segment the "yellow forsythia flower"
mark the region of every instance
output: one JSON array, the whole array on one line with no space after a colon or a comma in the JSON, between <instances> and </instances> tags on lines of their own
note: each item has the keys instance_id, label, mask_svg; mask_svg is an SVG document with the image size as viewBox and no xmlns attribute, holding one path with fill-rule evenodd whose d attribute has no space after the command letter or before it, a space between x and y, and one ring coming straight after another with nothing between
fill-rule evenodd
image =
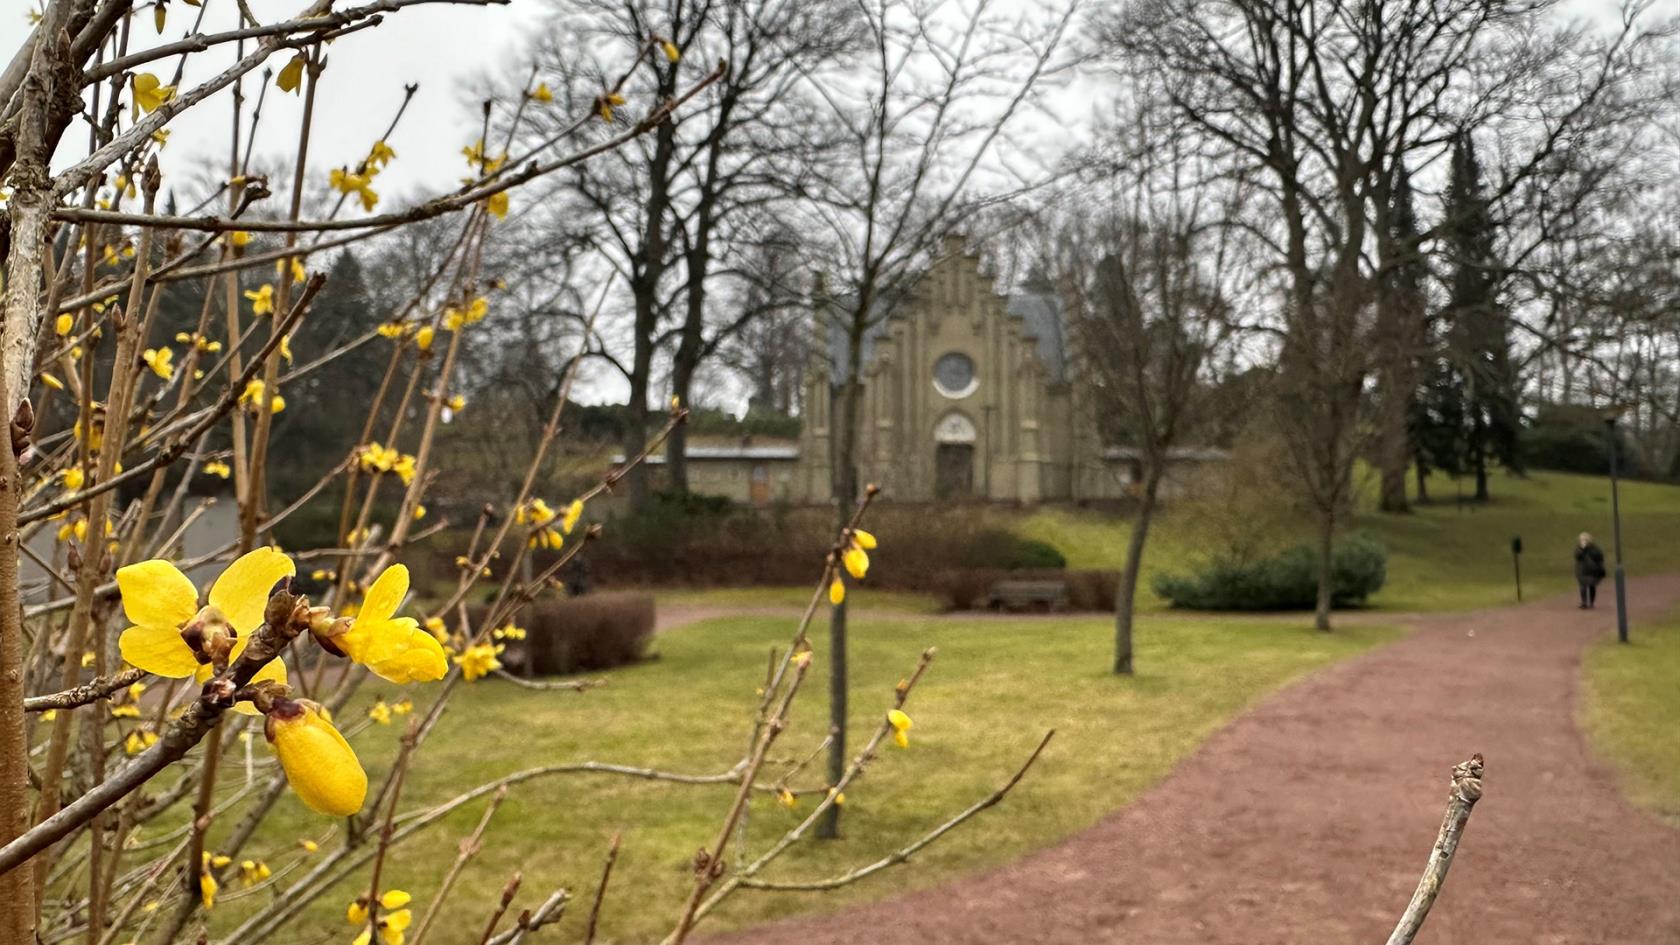
<instances>
[{"instance_id":1,"label":"yellow forsythia flower","mask_svg":"<svg viewBox=\"0 0 1680 945\"><path fill-rule=\"evenodd\" d=\"M265 284L257 290L248 290L243 293L244 297L252 302L252 308L253 314L259 316L274 313L274 288L272 284Z\"/></svg>"},{"instance_id":2,"label":"yellow forsythia flower","mask_svg":"<svg viewBox=\"0 0 1680 945\"><path fill-rule=\"evenodd\" d=\"M213 460L204 464L203 471L207 474L226 480L231 474L231 469L227 463L217 460Z\"/></svg>"},{"instance_id":3,"label":"yellow forsythia flower","mask_svg":"<svg viewBox=\"0 0 1680 945\"><path fill-rule=\"evenodd\" d=\"M84 486L85 476L83 469L79 466L71 466L63 470L60 475L65 488L70 491L79 490Z\"/></svg>"},{"instance_id":4,"label":"yellow forsythia flower","mask_svg":"<svg viewBox=\"0 0 1680 945\"><path fill-rule=\"evenodd\" d=\"M909 743L907 734L913 724L911 718L904 712L896 708L887 712L887 720L893 731L894 742L901 748L907 748Z\"/></svg>"},{"instance_id":5,"label":"yellow forsythia flower","mask_svg":"<svg viewBox=\"0 0 1680 945\"><path fill-rule=\"evenodd\" d=\"M382 700L378 700L368 711L368 717L377 724L386 725L390 724L391 718L391 708Z\"/></svg>"},{"instance_id":6,"label":"yellow forsythia flower","mask_svg":"<svg viewBox=\"0 0 1680 945\"><path fill-rule=\"evenodd\" d=\"M862 579L866 576L869 565L869 559L867 553L861 548L854 545L845 550L842 555L842 562L847 572L855 579Z\"/></svg>"},{"instance_id":7,"label":"yellow forsythia flower","mask_svg":"<svg viewBox=\"0 0 1680 945\"><path fill-rule=\"evenodd\" d=\"M846 590L843 581L836 575L832 580L828 592L828 596L831 604L837 606L844 602Z\"/></svg>"},{"instance_id":8,"label":"yellow forsythia flower","mask_svg":"<svg viewBox=\"0 0 1680 945\"><path fill-rule=\"evenodd\" d=\"M369 165L383 167L389 164L396 156L394 151L385 140L378 140L373 145L367 160Z\"/></svg>"},{"instance_id":9,"label":"yellow forsythia flower","mask_svg":"<svg viewBox=\"0 0 1680 945\"><path fill-rule=\"evenodd\" d=\"M371 187L372 174L354 174L343 168L336 168L330 172L329 183L336 190L345 195L356 194L365 210L371 210L378 204L379 196Z\"/></svg>"},{"instance_id":10,"label":"yellow forsythia flower","mask_svg":"<svg viewBox=\"0 0 1680 945\"><path fill-rule=\"evenodd\" d=\"M562 519L561 526L563 532L569 536L580 519L584 509L583 501L575 498L567 507Z\"/></svg>"},{"instance_id":11,"label":"yellow forsythia flower","mask_svg":"<svg viewBox=\"0 0 1680 945\"><path fill-rule=\"evenodd\" d=\"M663 52L669 62L674 63L680 60L681 56L677 46L668 40L661 42Z\"/></svg>"},{"instance_id":12,"label":"yellow forsythia flower","mask_svg":"<svg viewBox=\"0 0 1680 945\"><path fill-rule=\"evenodd\" d=\"M283 699L276 702L267 719L265 734L279 759L288 781L301 800L314 811L335 816L350 816L361 809L366 794L367 778L353 749L333 725L324 707L311 701Z\"/></svg>"},{"instance_id":13,"label":"yellow forsythia flower","mask_svg":"<svg viewBox=\"0 0 1680 945\"><path fill-rule=\"evenodd\" d=\"M777 799L780 804L790 810L795 809L798 803L797 798L794 794L785 787L777 788Z\"/></svg>"},{"instance_id":14,"label":"yellow forsythia flower","mask_svg":"<svg viewBox=\"0 0 1680 945\"><path fill-rule=\"evenodd\" d=\"M552 102L553 97L552 91L545 82L540 84L530 95L533 100L544 103Z\"/></svg>"},{"instance_id":15,"label":"yellow forsythia flower","mask_svg":"<svg viewBox=\"0 0 1680 945\"><path fill-rule=\"evenodd\" d=\"M174 374L174 369L172 364L173 350L168 348L155 349L147 348L142 355L142 359L154 373L164 380L171 380Z\"/></svg>"},{"instance_id":16,"label":"yellow forsythia flower","mask_svg":"<svg viewBox=\"0 0 1680 945\"><path fill-rule=\"evenodd\" d=\"M447 642L449 637L445 623L440 617L435 616L425 619L424 627L436 639L441 643Z\"/></svg>"},{"instance_id":17,"label":"yellow forsythia flower","mask_svg":"<svg viewBox=\"0 0 1680 945\"><path fill-rule=\"evenodd\" d=\"M199 608L197 587L174 564L157 558L119 568L116 578L124 611L132 625L118 637L122 658L139 669L168 678L198 677L201 682L209 679L214 669L202 664L182 633L189 628L197 639L232 634L234 639L229 660L237 659L255 630L262 625L270 591L277 582L296 573L291 558L272 548L260 548L239 557L211 584L207 607ZM269 680L285 683L285 663L277 657L259 670L252 681ZM234 708L247 714L256 714L249 702L241 702Z\"/></svg>"},{"instance_id":18,"label":"yellow forsythia flower","mask_svg":"<svg viewBox=\"0 0 1680 945\"><path fill-rule=\"evenodd\" d=\"M173 98L177 88L172 85L164 85L155 75L148 73L139 73L132 78L131 85L133 96L133 110L136 117L142 112L151 113Z\"/></svg>"},{"instance_id":19,"label":"yellow forsythia flower","mask_svg":"<svg viewBox=\"0 0 1680 945\"><path fill-rule=\"evenodd\" d=\"M64 313L57 316L55 323L55 333L60 336L65 336L69 334L73 328L74 324L74 316L69 313Z\"/></svg>"},{"instance_id":20,"label":"yellow forsythia flower","mask_svg":"<svg viewBox=\"0 0 1680 945\"><path fill-rule=\"evenodd\" d=\"M867 550L872 550L876 548L878 543L874 536L870 533L861 529L853 529L853 540L859 548Z\"/></svg>"},{"instance_id":21,"label":"yellow forsythia flower","mask_svg":"<svg viewBox=\"0 0 1680 945\"><path fill-rule=\"evenodd\" d=\"M469 647L461 653L455 656L454 661L461 669L464 678L469 681L477 680L502 666L496 656L501 652L501 647L486 643L482 643Z\"/></svg>"},{"instance_id":22,"label":"yellow forsythia flower","mask_svg":"<svg viewBox=\"0 0 1680 945\"><path fill-rule=\"evenodd\" d=\"M307 58L299 52L280 71L276 79L277 87L286 92L297 92L300 87L303 73Z\"/></svg>"},{"instance_id":23,"label":"yellow forsythia flower","mask_svg":"<svg viewBox=\"0 0 1680 945\"><path fill-rule=\"evenodd\" d=\"M44 385L55 390L61 391L65 389L63 382L54 375L47 372L42 372L39 376Z\"/></svg>"},{"instance_id":24,"label":"yellow forsythia flower","mask_svg":"<svg viewBox=\"0 0 1680 945\"><path fill-rule=\"evenodd\" d=\"M409 591L409 573L405 566L399 564L386 568L369 588L349 629L325 641L354 661L362 664L384 679L397 684L440 679L447 672L448 662L441 645L433 635L421 629L413 618L394 616Z\"/></svg>"},{"instance_id":25,"label":"yellow forsythia flower","mask_svg":"<svg viewBox=\"0 0 1680 945\"><path fill-rule=\"evenodd\" d=\"M242 248L249 244L252 235L247 231L237 230L229 232L226 236L226 242L233 247L238 248Z\"/></svg>"},{"instance_id":26,"label":"yellow forsythia flower","mask_svg":"<svg viewBox=\"0 0 1680 945\"><path fill-rule=\"evenodd\" d=\"M250 859L242 860L240 865L239 878L242 887L249 888L270 877L271 871L264 861Z\"/></svg>"},{"instance_id":27,"label":"yellow forsythia flower","mask_svg":"<svg viewBox=\"0 0 1680 945\"><path fill-rule=\"evenodd\" d=\"M313 854L319 851L319 846L317 842L311 839L302 839L297 843L303 851L308 854Z\"/></svg>"},{"instance_id":28,"label":"yellow forsythia flower","mask_svg":"<svg viewBox=\"0 0 1680 945\"><path fill-rule=\"evenodd\" d=\"M148 730L136 730L128 734L124 741L124 752L130 756L139 754L157 742L158 737L155 733Z\"/></svg>"},{"instance_id":29,"label":"yellow forsythia flower","mask_svg":"<svg viewBox=\"0 0 1680 945\"><path fill-rule=\"evenodd\" d=\"M504 190L491 195L485 200L486 211L498 219L505 219L509 210L509 197L508 192Z\"/></svg>"},{"instance_id":30,"label":"yellow forsythia flower","mask_svg":"<svg viewBox=\"0 0 1680 945\"><path fill-rule=\"evenodd\" d=\"M624 105L625 99L616 92L608 92L597 98L597 111L600 118L604 121L610 123L613 119L613 107Z\"/></svg>"},{"instance_id":31,"label":"yellow forsythia flower","mask_svg":"<svg viewBox=\"0 0 1680 945\"><path fill-rule=\"evenodd\" d=\"M209 871L201 871L199 882L202 902L206 910L213 909L219 885L214 876Z\"/></svg>"},{"instance_id":32,"label":"yellow forsythia flower","mask_svg":"<svg viewBox=\"0 0 1680 945\"><path fill-rule=\"evenodd\" d=\"M416 333L415 340L417 348L421 351L427 351L431 348L434 339L435 331L432 327L428 325L420 328Z\"/></svg>"}]
</instances>

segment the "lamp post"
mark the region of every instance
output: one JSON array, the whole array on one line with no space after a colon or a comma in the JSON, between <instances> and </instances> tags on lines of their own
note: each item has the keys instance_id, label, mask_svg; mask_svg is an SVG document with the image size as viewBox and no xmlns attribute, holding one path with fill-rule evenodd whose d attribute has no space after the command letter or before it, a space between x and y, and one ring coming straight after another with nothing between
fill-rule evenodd
<instances>
[{"instance_id":1,"label":"lamp post","mask_svg":"<svg viewBox=\"0 0 1680 945\"><path fill-rule=\"evenodd\" d=\"M1612 505L1615 570L1614 574L1617 611L1617 630L1619 643L1627 643L1629 638L1625 585L1625 571L1623 562L1618 483L1619 468L1616 429L1616 424L1625 407L1616 407L1607 412L1605 419L1607 434Z\"/></svg>"}]
</instances>

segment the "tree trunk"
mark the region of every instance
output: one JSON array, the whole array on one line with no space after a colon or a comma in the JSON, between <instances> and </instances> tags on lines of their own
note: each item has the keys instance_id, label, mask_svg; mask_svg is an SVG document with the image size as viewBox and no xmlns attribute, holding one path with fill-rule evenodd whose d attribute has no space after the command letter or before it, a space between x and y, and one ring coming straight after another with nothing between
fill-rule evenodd
<instances>
[{"instance_id":1,"label":"tree trunk","mask_svg":"<svg viewBox=\"0 0 1680 945\"><path fill-rule=\"evenodd\" d=\"M1379 409L1377 439L1377 461L1380 477L1379 510L1388 513L1404 513L1410 511L1406 486L1408 468L1413 453L1409 426L1411 373L1403 364L1389 364L1380 370L1380 381L1383 387ZM1397 357L1397 361L1410 360Z\"/></svg>"},{"instance_id":2,"label":"tree trunk","mask_svg":"<svg viewBox=\"0 0 1680 945\"><path fill-rule=\"evenodd\" d=\"M1490 498L1487 466L1487 459L1485 450L1479 448L1475 454L1475 501L1486 503Z\"/></svg>"},{"instance_id":3,"label":"tree trunk","mask_svg":"<svg viewBox=\"0 0 1680 945\"><path fill-rule=\"evenodd\" d=\"M1162 471L1162 462L1154 460L1147 471L1136 522L1129 539L1126 560L1122 571L1116 596L1116 627L1114 673L1124 675L1133 675L1133 628L1135 608L1135 596L1145 547L1155 508Z\"/></svg>"},{"instance_id":4,"label":"tree trunk","mask_svg":"<svg viewBox=\"0 0 1680 945\"><path fill-rule=\"evenodd\" d=\"M1430 501L1428 493L1427 480L1429 473L1424 461L1420 457L1415 460L1416 499L1419 504L1426 504Z\"/></svg>"},{"instance_id":5,"label":"tree trunk","mask_svg":"<svg viewBox=\"0 0 1680 945\"><path fill-rule=\"evenodd\" d=\"M842 388L838 428L834 432L833 495L837 520L837 530L848 522L859 492L855 462L861 389L859 379L862 331L859 325L850 338L849 371ZM847 744L848 680L847 657L847 604L832 607L830 629L830 695L831 741L828 760L829 785L837 784L848 766ZM819 824L818 837L836 840L840 835L840 805L830 805Z\"/></svg>"},{"instance_id":6,"label":"tree trunk","mask_svg":"<svg viewBox=\"0 0 1680 945\"><path fill-rule=\"evenodd\" d=\"M639 453L646 445L648 433L648 413L647 409L648 375L651 371L633 370L630 380L630 392L624 419L622 449L627 462ZM627 472L625 479L632 507L639 509L645 507L651 490L648 482L646 464L639 464Z\"/></svg>"},{"instance_id":7,"label":"tree trunk","mask_svg":"<svg viewBox=\"0 0 1680 945\"><path fill-rule=\"evenodd\" d=\"M1333 549L1336 520L1332 512L1320 516L1318 542L1318 581L1315 626L1318 630L1327 632L1332 629L1331 620L1334 586Z\"/></svg>"},{"instance_id":8,"label":"tree trunk","mask_svg":"<svg viewBox=\"0 0 1680 945\"><path fill-rule=\"evenodd\" d=\"M26 694L21 600L19 596L17 513L21 494L18 470L8 439L0 445L0 544L0 756L9 760L0 773L0 844L8 843L28 829L29 794L27 778L28 737L23 702ZM26 863L0 874L0 941L24 943L35 941L35 898L32 866ZM17 279L13 295L35 298L34 280ZM0 388L8 393L23 385L7 384L9 375L0 370Z\"/></svg>"},{"instance_id":9,"label":"tree trunk","mask_svg":"<svg viewBox=\"0 0 1680 945\"><path fill-rule=\"evenodd\" d=\"M684 495L689 492L688 472L686 458L687 433L686 424L680 424L671 431L666 443L666 487L676 494ZM685 406L690 406L690 394L695 366L692 358L685 358L683 351L679 349L673 368L672 379L672 395Z\"/></svg>"}]
</instances>

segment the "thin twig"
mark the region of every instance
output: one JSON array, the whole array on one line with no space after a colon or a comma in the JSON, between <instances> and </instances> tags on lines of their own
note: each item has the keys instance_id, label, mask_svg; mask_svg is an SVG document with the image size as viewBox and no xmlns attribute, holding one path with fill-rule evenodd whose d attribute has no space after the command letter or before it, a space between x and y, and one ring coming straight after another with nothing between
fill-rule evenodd
<instances>
[{"instance_id":1,"label":"thin twig","mask_svg":"<svg viewBox=\"0 0 1680 945\"><path fill-rule=\"evenodd\" d=\"M97 678L77 687L50 694L29 697L24 700L24 710L30 712L76 707L103 698L138 681L148 674L143 670L131 668L110 676Z\"/></svg>"},{"instance_id":2,"label":"thin twig","mask_svg":"<svg viewBox=\"0 0 1680 945\"><path fill-rule=\"evenodd\" d=\"M827 891L847 885L894 866L907 862L911 856L940 839L944 835L985 810L999 803L1019 782L1038 759L1056 732L1048 730L1032 753L1007 782L987 796L920 837L913 842L890 853L876 861L827 879L797 882L773 882L746 877L740 880L740 885L746 888L770 891Z\"/></svg>"},{"instance_id":3,"label":"thin twig","mask_svg":"<svg viewBox=\"0 0 1680 945\"><path fill-rule=\"evenodd\" d=\"M592 903L587 925L584 945L593 945L597 930L598 923L612 871L620 849L621 834L615 833L610 845L596 893Z\"/></svg>"},{"instance_id":4,"label":"thin twig","mask_svg":"<svg viewBox=\"0 0 1680 945\"><path fill-rule=\"evenodd\" d=\"M431 900L417 928L409 939L412 945L423 945L426 934L466 863L482 849L482 838L493 817L507 796L507 788L504 784L491 797L475 829L460 842L457 857L452 863Z\"/></svg>"}]
</instances>

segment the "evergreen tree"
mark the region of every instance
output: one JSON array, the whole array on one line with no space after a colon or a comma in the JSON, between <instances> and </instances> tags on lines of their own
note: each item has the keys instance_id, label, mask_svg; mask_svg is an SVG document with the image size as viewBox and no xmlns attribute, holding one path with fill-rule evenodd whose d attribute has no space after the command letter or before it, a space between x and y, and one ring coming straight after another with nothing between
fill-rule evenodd
<instances>
[{"instance_id":1,"label":"evergreen tree","mask_svg":"<svg viewBox=\"0 0 1680 945\"><path fill-rule=\"evenodd\" d=\"M1466 134L1455 143L1446 203L1445 249L1451 270L1447 303L1440 315L1439 339L1442 347L1425 379L1425 404L1418 436L1421 452L1433 466L1453 474L1474 473L1476 500L1489 499L1488 474L1490 462L1516 469L1520 414L1517 378L1511 362L1507 312L1500 300L1504 271L1496 255L1497 226L1482 187L1480 169L1471 140Z\"/></svg>"}]
</instances>

